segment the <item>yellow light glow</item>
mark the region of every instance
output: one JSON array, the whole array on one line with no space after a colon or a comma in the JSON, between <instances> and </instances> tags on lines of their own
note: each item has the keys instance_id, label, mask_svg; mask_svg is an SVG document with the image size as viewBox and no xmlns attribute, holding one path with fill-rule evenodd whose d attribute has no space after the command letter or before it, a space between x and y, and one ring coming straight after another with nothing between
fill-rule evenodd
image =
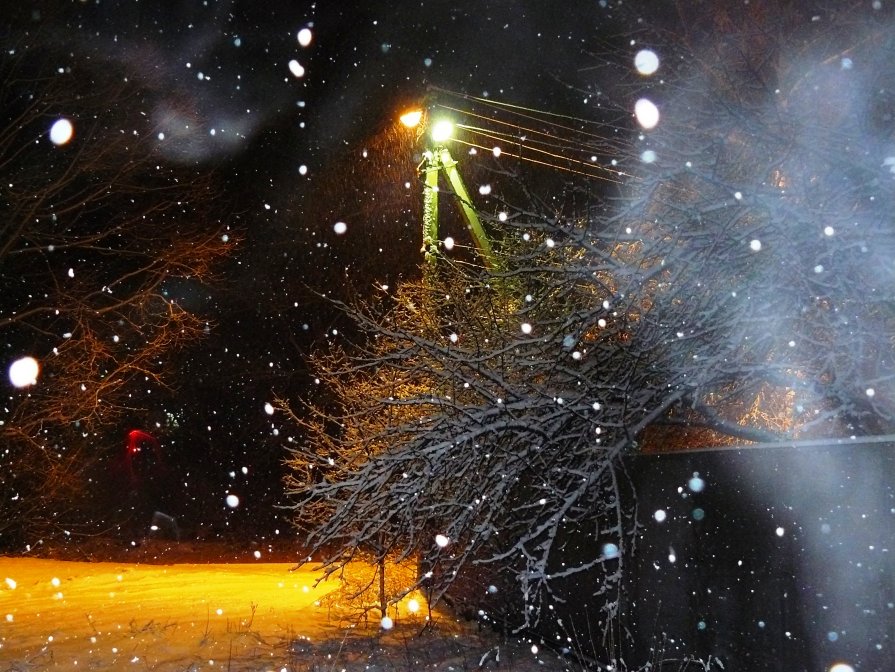
<instances>
[{"instance_id":1,"label":"yellow light glow","mask_svg":"<svg viewBox=\"0 0 895 672\"><path fill-rule=\"evenodd\" d=\"M440 120L433 125L431 135L434 142L442 142L450 138L453 133L453 124L447 120Z\"/></svg>"},{"instance_id":2,"label":"yellow light glow","mask_svg":"<svg viewBox=\"0 0 895 672\"><path fill-rule=\"evenodd\" d=\"M416 127L420 122L422 118L422 110L415 109L404 113L400 117L400 121L405 127L412 128Z\"/></svg>"},{"instance_id":3,"label":"yellow light glow","mask_svg":"<svg viewBox=\"0 0 895 672\"><path fill-rule=\"evenodd\" d=\"M383 623L374 616L364 630L362 617L378 604L381 565L355 560L323 582L320 569L312 563L296 569L294 559L287 563L247 562L247 554L235 549L227 556L237 561L230 564L140 564L69 562L28 557L3 557L0 561L0 576L16 577L0 580L0 603L28 591L0 612L3 640L21 643L15 652L24 660L35 659L47 645L47 630L60 629L66 636L54 635L52 654L63 660L84 659L84 642L105 642L91 654L102 669L113 669L122 649L149 669L181 669L180 660L195 657L199 640L203 658L245 662L233 668L248 669L251 660L280 659L279 633L287 632L293 621L301 623L301 638L310 642L328 640L335 629L377 636ZM424 595L416 589L388 607L392 629L401 632L418 631L430 614ZM388 560L385 573L387 597L395 600L418 582L417 562L394 563ZM135 637L130 628L116 629L116 624L135 620L134 614L148 635ZM452 621L445 614L435 613L438 624ZM238 628L252 637L232 637ZM177 625L171 627L147 628L156 623Z\"/></svg>"}]
</instances>

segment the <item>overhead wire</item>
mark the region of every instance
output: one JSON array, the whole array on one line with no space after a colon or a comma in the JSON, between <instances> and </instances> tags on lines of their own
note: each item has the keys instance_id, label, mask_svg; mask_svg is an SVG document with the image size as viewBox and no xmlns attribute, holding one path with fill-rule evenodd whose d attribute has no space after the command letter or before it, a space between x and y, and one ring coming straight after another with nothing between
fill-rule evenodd
<instances>
[{"instance_id":1,"label":"overhead wire","mask_svg":"<svg viewBox=\"0 0 895 672\"><path fill-rule=\"evenodd\" d=\"M622 171L591 161L576 159L554 152L550 152L539 147L546 147L557 150L566 149L578 154L593 156L598 150L591 146L583 146L575 145L564 139L541 130L524 127L499 119L492 119L480 114L454 107L439 105L441 109L447 109L471 117L486 120L487 122L503 126L509 126L513 129L523 133L501 131L460 123L457 127L472 133L484 135L495 140L509 142L556 158L583 164L591 168L622 175ZM544 136L550 140L540 140L537 136Z\"/></svg>"},{"instance_id":2,"label":"overhead wire","mask_svg":"<svg viewBox=\"0 0 895 672\"><path fill-rule=\"evenodd\" d=\"M505 155L520 160L548 167L557 170L577 174L586 177L598 179L616 183L621 183L621 181L614 178L560 165L510 151L502 149L501 156ZM457 138L453 138L453 142L486 151L492 151L494 148ZM581 161L566 159L566 160L584 165L590 168L590 164ZM616 171L620 176L626 174L620 171ZM600 166L595 166L598 168L604 168Z\"/></svg>"},{"instance_id":3,"label":"overhead wire","mask_svg":"<svg viewBox=\"0 0 895 672\"><path fill-rule=\"evenodd\" d=\"M453 142L479 148L489 152L494 150L495 146L488 147L482 143L482 138L500 143L506 143L519 148L516 153L499 146L501 155L511 156L519 160L537 164L563 171L575 173L592 178L614 182L621 181L604 173L610 173L620 177L627 173L602 164L585 161L560 152L569 148L563 145L551 145L557 151L550 151L536 145L551 146L549 144L532 142L529 138L460 123L456 126L480 141L471 141L458 137L451 138ZM540 155L540 158L524 154L523 150ZM578 170L569 166L577 164Z\"/></svg>"},{"instance_id":4,"label":"overhead wire","mask_svg":"<svg viewBox=\"0 0 895 672\"><path fill-rule=\"evenodd\" d=\"M616 132L623 128L610 124L469 95L441 89L433 89L441 94L459 99L472 105L435 101L430 103L426 115L431 122L440 109L451 114L454 127L463 132L450 137L452 143L539 166L546 169L577 175L589 180L599 180L619 184L625 179L637 178L616 167L597 160L597 156L615 153L623 154L623 139L597 130ZM479 267L480 263L464 259L463 264ZM584 128L576 128L569 123L581 124Z\"/></svg>"},{"instance_id":5,"label":"overhead wire","mask_svg":"<svg viewBox=\"0 0 895 672\"><path fill-rule=\"evenodd\" d=\"M572 116L504 102L489 98L483 98L444 89L435 89L441 93L463 100L473 101L485 107L494 108L498 111L542 124L546 124L564 133L560 136L554 134L555 138L572 143L567 139L569 134L581 139L590 138L596 144L601 146L610 141L605 134L589 131L584 129L594 127L610 129L614 132L629 130L626 126ZM585 128L577 128L553 121L550 118L557 118L576 122ZM438 106L451 109L449 105L438 102ZM457 109L468 113L470 110ZM522 128L522 124L514 124Z\"/></svg>"},{"instance_id":6,"label":"overhead wire","mask_svg":"<svg viewBox=\"0 0 895 672\"><path fill-rule=\"evenodd\" d=\"M625 172L596 161L596 155L612 150L620 141L601 134L555 121L559 119L576 122L591 127L619 129L611 124L470 95L433 87L436 92L492 109L493 114L484 114L480 111L438 102L432 106L478 122L478 124L458 122L454 125L472 138L468 139L454 137L453 142L492 152L496 147L487 147L482 143L489 141L498 143L500 154L548 168L580 175L584 177L617 183L621 180L605 175L609 173L618 177L631 176ZM514 152L502 146L507 143L518 149ZM498 118L499 114L509 115L510 119ZM590 156L590 160L581 159L581 155Z\"/></svg>"},{"instance_id":7,"label":"overhead wire","mask_svg":"<svg viewBox=\"0 0 895 672\"><path fill-rule=\"evenodd\" d=\"M580 151L588 151L585 149L574 145L571 140L565 138L545 131L523 126L519 124L499 119L476 113L470 110L446 105L439 103L437 107L451 111L455 111L464 115L485 120L491 123L508 126L531 135L538 136L545 136L558 145L565 145ZM586 149L590 149L589 145ZM575 129L568 129L574 131Z\"/></svg>"},{"instance_id":8,"label":"overhead wire","mask_svg":"<svg viewBox=\"0 0 895 672\"><path fill-rule=\"evenodd\" d=\"M506 108L510 110L520 110L544 117L557 117L590 125L599 126L607 126L614 129L618 129L620 127L605 122L563 114L505 102L490 98L479 97L434 86L430 89L453 97L468 100L472 100L485 105L490 106ZM520 111L516 113L524 116Z\"/></svg>"},{"instance_id":9,"label":"overhead wire","mask_svg":"<svg viewBox=\"0 0 895 672\"><path fill-rule=\"evenodd\" d=\"M521 150L524 149L557 159L587 167L588 169L599 170L621 176L626 175L623 171L605 166L595 162L572 158L558 153L539 148L513 137L507 137L507 134L494 133L484 129L479 129L458 123L458 127L464 130L469 131L495 141L508 140L520 147L520 158L527 161L530 157L521 156ZM615 182L619 181L612 178L603 176L595 176L600 178ZM501 154L509 152L501 147ZM559 169L563 166L557 166Z\"/></svg>"}]
</instances>

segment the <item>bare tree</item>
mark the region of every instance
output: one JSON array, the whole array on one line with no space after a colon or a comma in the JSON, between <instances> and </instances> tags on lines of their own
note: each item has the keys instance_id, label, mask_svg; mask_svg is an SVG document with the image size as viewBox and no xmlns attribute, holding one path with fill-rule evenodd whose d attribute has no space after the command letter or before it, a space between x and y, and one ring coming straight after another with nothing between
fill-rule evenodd
<instances>
[{"instance_id":1,"label":"bare tree","mask_svg":"<svg viewBox=\"0 0 895 672\"><path fill-rule=\"evenodd\" d=\"M0 423L3 450L0 483L0 539L33 525L62 525L92 486L85 477L90 466L114 449L123 449L124 422L144 419L147 406L166 387L172 354L202 337L210 323L176 301L175 295L214 278L214 266L230 251L238 236L228 230L214 176L202 169L173 167L157 155L158 132L152 128L144 111L146 93L115 71L81 63L63 72L57 71L58 52L18 43L5 50L0 66L3 117L0 135L0 168L3 174L4 219L0 227L0 325L6 366L18 357L29 355L40 362L41 372L35 385L9 393ZM54 146L48 132L62 118L72 125L74 136Z\"/></svg>"},{"instance_id":2,"label":"bare tree","mask_svg":"<svg viewBox=\"0 0 895 672\"><path fill-rule=\"evenodd\" d=\"M480 213L499 231L500 265L491 271L442 260L434 272L371 301L340 306L357 324L359 338L337 344L312 360L322 390L299 412L280 401L300 429L289 445L296 519L331 572L361 548L385 558L417 560L435 599L460 577L474 576L480 590L508 575L520 594L519 628L534 626L555 605L575 597L563 579L584 577L603 605L602 628L610 650L620 642L618 592L625 559L636 536L636 499L626 488L623 457L631 451L812 436L835 437L892 432L895 421L893 275L892 119L878 112L895 60L885 28L867 8L860 16L828 10L822 24L792 9L780 34L765 2L710 15L726 27L723 40L696 41L686 14L671 34L655 32L656 50L669 65L662 85L622 74L636 96L654 100L662 116L653 129L631 132L629 145L614 157L630 177L618 192L576 207L508 187L501 211Z\"/></svg>"},{"instance_id":3,"label":"bare tree","mask_svg":"<svg viewBox=\"0 0 895 672\"><path fill-rule=\"evenodd\" d=\"M573 230L561 230L555 223L519 218L511 225L519 228L519 252L506 255L508 266L497 276L444 262L419 283L407 283L376 307L348 308L364 338L347 352L337 350L317 357L317 373L328 391L327 399L306 413L291 413L283 400L279 405L301 423L304 439L292 448L290 490L300 498L295 519L310 530L309 541L316 550L337 549L327 560L333 571L361 548L384 559L421 561L422 580L436 600L469 561L495 576L510 569L527 599L524 625L536 624L553 579L588 571L600 571L607 593L618 588L623 551L632 530L630 511L623 509L624 476L618 458L640 431L674 402L644 414L630 392L641 388L646 396L657 373L637 365L624 331L607 330L607 317L619 313L610 290L599 278L616 260L595 264L582 256ZM592 531L599 553L563 567L556 563L555 547L564 545L580 525ZM602 371L629 371L619 381L607 381Z\"/></svg>"}]
</instances>

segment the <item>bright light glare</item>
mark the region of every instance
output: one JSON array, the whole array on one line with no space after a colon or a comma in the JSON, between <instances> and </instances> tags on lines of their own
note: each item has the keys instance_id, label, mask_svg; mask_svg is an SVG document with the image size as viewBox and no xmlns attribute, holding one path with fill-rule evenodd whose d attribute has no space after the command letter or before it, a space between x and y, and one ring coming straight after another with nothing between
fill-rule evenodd
<instances>
[{"instance_id":1,"label":"bright light glare","mask_svg":"<svg viewBox=\"0 0 895 672\"><path fill-rule=\"evenodd\" d=\"M289 61L288 66L291 73L297 78L303 77L305 73L305 68L296 60L294 59Z\"/></svg>"},{"instance_id":2,"label":"bright light glare","mask_svg":"<svg viewBox=\"0 0 895 672\"><path fill-rule=\"evenodd\" d=\"M611 559L619 557L619 548L616 544L612 543L605 543L602 548L602 554L605 559Z\"/></svg>"},{"instance_id":3,"label":"bright light glare","mask_svg":"<svg viewBox=\"0 0 895 672\"><path fill-rule=\"evenodd\" d=\"M70 141L73 135L73 124L67 119L63 118L56 121L51 127L49 137L51 141L56 145L63 145Z\"/></svg>"},{"instance_id":4,"label":"bright light glare","mask_svg":"<svg viewBox=\"0 0 895 672\"><path fill-rule=\"evenodd\" d=\"M706 484L704 480L700 477L698 472L694 472L693 476L688 481L688 487L692 492L697 493L702 492L705 488Z\"/></svg>"},{"instance_id":5,"label":"bright light glare","mask_svg":"<svg viewBox=\"0 0 895 672\"><path fill-rule=\"evenodd\" d=\"M660 114L656 105L651 101L645 98L641 98L635 104L634 110L637 121L643 128L648 130L656 127L659 121Z\"/></svg>"},{"instance_id":6,"label":"bright light glare","mask_svg":"<svg viewBox=\"0 0 895 672\"><path fill-rule=\"evenodd\" d=\"M651 50L645 49L640 51L635 55L634 64L638 72L643 75L651 75L655 73L659 66L659 57Z\"/></svg>"},{"instance_id":7,"label":"bright light glare","mask_svg":"<svg viewBox=\"0 0 895 672\"><path fill-rule=\"evenodd\" d=\"M31 386L36 384L39 371L39 363L34 357L26 356L13 362L9 368L9 379L14 386L20 388Z\"/></svg>"},{"instance_id":8,"label":"bright light glare","mask_svg":"<svg viewBox=\"0 0 895 672\"><path fill-rule=\"evenodd\" d=\"M301 46L305 47L309 46L313 38L312 31L308 28L303 28L298 31L297 38L298 41Z\"/></svg>"},{"instance_id":9,"label":"bright light glare","mask_svg":"<svg viewBox=\"0 0 895 672\"><path fill-rule=\"evenodd\" d=\"M436 122L432 129L431 135L434 142L442 142L449 139L453 133L453 124L447 120L442 120L437 122Z\"/></svg>"},{"instance_id":10,"label":"bright light glare","mask_svg":"<svg viewBox=\"0 0 895 672\"><path fill-rule=\"evenodd\" d=\"M422 118L422 110L415 109L406 112L399 117L400 121L405 127L412 128L416 127L420 122Z\"/></svg>"},{"instance_id":11,"label":"bright light glare","mask_svg":"<svg viewBox=\"0 0 895 672\"><path fill-rule=\"evenodd\" d=\"M853 667L846 663L836 663L829 668L829 672L855 672Z\"/></svg>"}]
</instances>

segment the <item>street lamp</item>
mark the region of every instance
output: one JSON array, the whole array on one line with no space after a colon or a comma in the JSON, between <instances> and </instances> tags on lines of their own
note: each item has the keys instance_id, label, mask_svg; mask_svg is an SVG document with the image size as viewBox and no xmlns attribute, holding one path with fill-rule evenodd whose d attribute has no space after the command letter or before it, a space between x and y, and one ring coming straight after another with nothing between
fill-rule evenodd
<instances>
[{"instance_id":1,"label":"street lamp","mask_svg":"<svg viewBox=\"0 0 895 672\"><path fill-rule=\"evenodd\" d=\"M444 143L453 136L454 125L449 119L440 119L431 124L430 135L435 146L430 150L425 151L423 161L420 165L420 171L424 174L423 213L423 251L427 260L431 263L435 262L438 246L438 177L441 172L445 174L459 202L460 208L469 230L481 256L487 266L494 267L494 258L490 242L474 208L467 189L457 169L457 163ZM410 128L417 126L423 119L422 111L415 109L401 115L400 120L403 125Z\"/></svg>"},{"instance_id":2,"label":"street lamp","mask_svg":"<svg viewBox=\"0 0 895 672\"><path fill-rule=\"evenodd\" d=\"M422 109L413 109L406 112L399 117L401 123L408 128L414 128L418 126L422 119L423 113Z\"/></svg>"},{"instance_id":3,"label":"street lamp","mask_svg":"<svg viewBox=\"0 0 895 672\"><path fill-rule=\"evenodd\" d=\"M442 119L434 123L431 132L431 138L436 143L442 143L449 139L453 136L454 127L453 123L446 119Z\"/></svg>"}]
</instances>

